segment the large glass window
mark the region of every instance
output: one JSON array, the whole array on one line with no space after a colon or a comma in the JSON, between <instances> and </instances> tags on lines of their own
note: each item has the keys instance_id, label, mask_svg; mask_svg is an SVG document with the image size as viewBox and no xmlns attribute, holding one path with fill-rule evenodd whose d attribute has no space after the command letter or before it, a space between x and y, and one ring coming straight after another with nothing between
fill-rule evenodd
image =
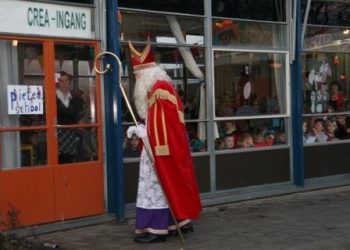
<instances>
[{"instance_id":1,"label":"large glass window","mask_svg":"<svg viewBox=\"0 0 350 250\"><path fill-rule=\"evenodd\" d=\"M287 48L286 38L285 34L286 28L286 24L276 23L271 23L257 22L246 20L224 19L213 19L213 45L220 46L227 46L245 48L261 48L265 49L269 48L278 49L283 49Z\"/></svg>"},{"instance_id":2,"label":"large glass window","mask_svg":"<svg viewBox=\"0 0 350 250\"><path fill-rule=\"evenodd\" d=\"M258 116L270 114L287 114L286 103L287 96L286 93L286 54L268 53L240 52L223 51L214 51L215 96L215 113L216 117L244 116Z\"/></svg>"},{"instance_id":3,"label":"large glass window","mask_svg":"<svg viewBox=\"0 0 350 250\"><path fill-rule=\"evenodd\" d=\"M94 51L94 47L89 45L65 44L56 43L55 46L55 71L57 106L57 129L58 149L59 163L68 163L84 161L92 161L97 160L97 123L96 100L96 83L95 72L93 69Z\"/></svg>"},{"instance_id":4,"label":"large glass window","mask_svg":"<svg viewBox=\"0 0 350 250\"><path fill-rule=\"evenodd\" d=\"M122 81L132 106L134 105L133 99L133 95L135 83L132 67L129 62L130 58L128 46L126 41L130 40L139 51L143 49L149 36L156 58L156 62L162 67L172 79L173 84L184 104L184 113L186 124L188 140L192 152L202 152L207 150L206 139L206 100L204 74L205 76L205 63L204 33L203 18L195 16L164 14L141 11L142 10L161 10L169 12L176 12L196 14L203 14L203 1L161 1L147 2L147 5L141 1L119 1L120 11L119 19L121 28L120 32L121 54L123 65L122 73L123 77ZM135 138L128 139L124 135L124 157L128 158L139 157L138 147L139 141ZM123 105L123 127L125 132L129 126L133 124L132 118L124 102ZM123 7L139 9L137 10L123 9ZM133 113L137 116L135 108Z\"/></svg>"},{"instance_id":5,"label":"large glass window","mask_svg":"<svg viewBox=\"0 0 350 250\"><path fill-rule=\"evenodd\" d=\"M350 3L329 1L313 2L311 4L304 40L304 51L302 55L303 79L303 83L304 137L304 144L327 142L350 139L350 83L348 79L350 72L350 24L347 11L350 7Z\"/></svg>"},{"instance_id":6,"label":"large glass window","mask_svg":"<svg viewBox=\"0 0 350 250\"><path fill-rule=\"evenodd\" d=\"M198 79L198 75L193 75L197 72L192 72L186 67L186 63L181 55L181 47L153 47L159 65L164 68L168 75L172 78L172 82L183 102L184 106L184 114L188 135L189 144L192 152L201 152L206 151L206 114L205 109L206 102L205 87L205 81ZM136 138L126 139L126 131L129 126L133 125L133 121L127 106L123 103L124 138L124 157L138 157L139 154L137 146L139 142ZM132 68L128 60L123 60L123 85L132 106L134 106L133 97L135 82L132 72ZM205 69L204 66L204 49L199 47L185 48L195 62L198 71L204 76ZM122 46L121 50L125 53L125 58L129 58L129 52L127 46ZM135 46L140 52L145 45ZM138 115L134 107L133 111L136 116Z\"/></svg>"},{"instance_id":7,"label":"large glass window","mask_svg":"<svg viewBox=\"0 0 350 250\"><path fill-rule=\"evenodd\" d=\"M43 47L42 43L16 40L0 40L0 51L1 56L0 70L1 74L0 79L0 168L5 169L43 165L47 164L46 135L45 127L46 123L46 113L45 98ZM34 127L38 128L38 130L30 129Z\"/></svg>"}]
</instances>

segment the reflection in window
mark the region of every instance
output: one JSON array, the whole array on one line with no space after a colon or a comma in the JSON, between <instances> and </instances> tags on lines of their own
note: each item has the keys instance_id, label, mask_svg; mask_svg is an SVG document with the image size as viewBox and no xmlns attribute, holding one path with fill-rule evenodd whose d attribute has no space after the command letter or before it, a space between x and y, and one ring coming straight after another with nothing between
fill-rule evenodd
<instances>
[{"instance_id":1,"label":"reflection in window","mask_svg":"<svg viewBox=\"0 0 350 250\"><path fill-rule=\"evenodd\" d=\"M348 27L333 27L307 26L305 33L304 43L303 44L305 50L311 50L321 52L339 52L339 48L341 47L341 52L350 52L349 41L349 35L350 31Z\"/></svg>"},{"instance_id":2,"label":"reflection in window","mask_svg":"<svg viewBox=\"0 0 350 250\"><path fill-rule=\"evenodd\" d=\"M285 0L258 0L260 1L252 0L212 0L212 12L214 16L227 17L244 19L248 19L270 21L286 21Z\"/></svg>"},{"instance_id":3,"label":"reflection in window","mask_svg":"<svg viewBox=\"0 0 350 250\"><path fill-rule=\"evenodd\" d=\"M303 53L303 72L304 77L303 81L304 85L304 113L314 114L321 113L350 112L350 97L349 93L350 89L349 83L347 78L350 73L348 65L350 62L349 54L343 53L327 53L320 52L316 53Z\"/></svg>"},{"instance_id":4,"label":"reflection in window","mask_svg":"<svg viewBox=\"0 0 350 250\"><path fill-rule=\"evenodd\" d=\"M286 49L286 37L285 32L286 26L285 24L267 23L255 22L239 20L221 19L213 19L213 45L222 46L238 46L242 48L261 48L265 49L269 48L280 49Z\"/></svg>"},{"instance_id":5,"label":"reflection in window","mask_svg":"<svg viewBox=\"0 0 350 250\"><path fill-rule=\"evenodd\" d=\"M204 43L204 31L203 20L198 18L169 15L159 15L147 13L142 13L131 11L121 11L122 18L120 34L120 40L146 41L149 36L152 42L163 43L183 43L196 45L200 45ZM173 33L178 27L180 27L182 34L181 40Z\"/></svg>"},{"instance_id":6,"label":"reflection in window","mask_svg":"<svg viewBox=\"0 0 350 250\"><path fill-rule=\"evenodd\" d=\"M287 139L287 133L285 125L285 120L280 118L275 118L271 119L237 120L231 120L221 121L216 123L217 127L216 134L216 144L215 146L216 150L225 150L236 149L251 148L266 147L280 145L285 145L288 143Z\"/></svg>"},{"instance_id":7,"label":"reflection in window","mask_svg":"<svg viewBox=\"0 0 350 250\"><path fill-rule=\"evenodd\" d=\"M118 6L121 7L132 8L146 10L164 11L169 12L169 11L174 12L193 14L202 15L204 14L204 9L203 0L164 0L160 1L158 0L138 1L122 0L118 0Z\"/></svg>"},{"instance_id":8,"label":"reflection in window","mask_svg":"<svg viewBox=\"0 0 350 250\"><path fill-rule=\"evenodd\" d=\"M217 117L242 116L252 116L272 114L282 114L286 112L286 92L285 69L285 54L279 54L263 53L231 52L215 51L214 55L215 77L215 113Z\"/></svg>"},{"instance_id":9,"label":"reflection in window","mask_svg":"<svg viewBox=\"0 0 350 250\"><path fill-rule=\"evenodd\" d=\"M327 25L344 26L350 26L350 21L348 13L350 12L350 5L348 1L333 1L327 0L329 1L311 1L311 4L308 19L309 24ZM305 12L306 6L306 0L303 0L303 9Z\"/></svg>"}]
</instances>

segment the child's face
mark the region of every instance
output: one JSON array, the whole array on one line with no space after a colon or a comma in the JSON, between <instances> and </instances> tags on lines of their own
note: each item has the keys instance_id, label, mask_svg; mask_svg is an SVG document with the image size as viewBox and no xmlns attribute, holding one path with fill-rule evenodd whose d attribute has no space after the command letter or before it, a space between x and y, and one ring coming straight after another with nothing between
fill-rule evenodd
<instances>
[{"instance_id":1,"label":"child's face","mask_svg":"<svg viewBox=\"0 0 350 250\"><path fill-rule=\"evenodd\" d=\"M225 138L225 144L226 148L229 148L230 149L234 147L234 138L232 136L228 136L226 137Z\"/></svg>"},{"instance_id":2,"label":"child's face","mask_svg":"<svg viewBox=\"0 0 350 250\"><path fill-rule=\"evenodd\" d=\"M219 142L217 146L218 151L219 150L221 150L225 149L225 140L224 142L223 140Z\"/></svg>"},{"instance_id":3,"label":"child's face","mask_svg":"<svg viewBox=\"0 0 350 250\"><path fill-rule=\"evenodd\" d=\"M254 143L258 143L263 141L264 138L262 134L256 134L256 136L255 134L253 140L254 138L253 142L254 140Z\"/></svg>"},{"instance_id":4,"label":"child's face","mask_svg":"<svg viewBox=\"0 0 350 250\"><path fill-rule=\"evenodd\" d=\"M283 143L286 143L287 142L287 138L285 133L281 133L279 136L279 141Z\"/></svg>"},{"instance_id":5,"label":"child's face","mask_svg":"<svg viewBox=\"0 0 350 250\"><path fill-rule=\"evenodd\" d=\"M335 132L336 128L335 124L332 122L328 123L327 124L327 128L326 126L327 131L331 133Z\"/></svg>"},{"instance_id":6,"label":"child's face","mask_svg":"<svg viewBox=\"0 0 350 250\"><path fill-rule=\"evenodd\" d=\"M251 137L247 137L243 142L242 147L244 148L248 148L253 147L254 143L253 145L253 138Z\"/></svg>"},{"instance_id":7,"label":"child's face","mask_svg":"<svg viewBox=\"0 0 350 250\"><path fill-rule=\"evenodd\" d=\"M346 120L345 117L341 116L339 117L338 118L337 116L336 121L339 123L337 124L344 125L346 124Z\"/></svg>"},{"instance_id":8,"label":"child's face","mask_svg":"<svg viewBox=\"0 0 350 250\"><path fill-rule=\"evenodd\" d=\"M234 130L234 126L232 122L226 122L225 125L225 131L230 132L233 130Z\"/></svg>"},{"instance_id":9,"label":"child's face","mask_svg":"<svg viewBox=\"0 0 350 250\"><path fill-rule=\"evenodd\" d=\"M316 122L314 126L314 132L317 134L322 132L323 130L323 124L320 122Z\"/></svg>"},{"instance_id":10,"label":"child's face","mask_svg":"<svg viewBox=\"0 0 350 250\"><path fill-rule=\"evenodd\" d=\"M335 92L331 93L330 98L330 100L335 101L337 100L337 94L338 93Z\"/></svg>"},{"instance_id":11,"label":"child's face","mask_svg":"<svg viewBox=\"0 0 350 250\"><path fill-rule=\"evenodd\" d=\"M133 135L131 139L131 148L133 149L137 149L139 144L139 140L141 140L135 135Z\"/></svg>"},{"instance_id":12,"label":"child's face","mask_svg":"<svg viewBox=\"0 0 350 250\"><path fill-rule=\"evenodd\" d=\"M330 86L330 91L332 92L336 92L334 93L338 92L339 89L337 85L335 84L334 84Z\"/></svg>"}]
</instances>

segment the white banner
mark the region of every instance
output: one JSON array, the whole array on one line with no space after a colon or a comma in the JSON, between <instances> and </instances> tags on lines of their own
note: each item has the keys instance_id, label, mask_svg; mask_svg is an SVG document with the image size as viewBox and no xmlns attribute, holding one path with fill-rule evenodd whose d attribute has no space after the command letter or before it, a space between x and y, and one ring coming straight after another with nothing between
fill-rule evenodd
<instances>
[{"instance_id":1,"label":"white banner","mask_svg":"<svg viewBox=\"0 0 350 250\"><path fill-rule=\"evenodd\" d=\"M91 27L91 8L49 4L35 2L12 0L0 0L0 32L5 33L13 33L48 36L63 37L86 38L93 38Z\"/></svg>"},{"instance_id":2,"label":"white banner","mask_svg":"<svg viewBox=\"0 0 350 250\"><path fill-rule=\"evenodd\" d=\"M24 115L35 114L43 114L44 108L44 98L43 87L39 85L8 85L7 88L8 110L8 114Z\"/></svg>"}]
</instances>

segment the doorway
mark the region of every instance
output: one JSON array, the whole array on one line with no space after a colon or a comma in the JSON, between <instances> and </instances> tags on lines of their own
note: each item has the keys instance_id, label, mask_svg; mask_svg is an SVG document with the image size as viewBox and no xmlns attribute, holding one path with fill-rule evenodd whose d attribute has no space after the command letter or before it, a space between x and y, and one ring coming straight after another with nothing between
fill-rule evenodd
<instances>
[{"instance_id":1,"label":"doorway","mask_svg":"<svg viewBox=\"0 0 350 250\"><path fill-rule=\"evenodd\" d=\"M100 214L104 213L104 185L102 147L100 80L93 69L94 56L99 53L99 43L94 41L88 41L57 39L43 39L0 36L1 65L0 92L0 210L4 227L11 227L8 216L9 212L14 212L18 219L16 227L52 222ZM61 92L63 86L65 84L65 90Z\"/></svg>"}]
</instances>

